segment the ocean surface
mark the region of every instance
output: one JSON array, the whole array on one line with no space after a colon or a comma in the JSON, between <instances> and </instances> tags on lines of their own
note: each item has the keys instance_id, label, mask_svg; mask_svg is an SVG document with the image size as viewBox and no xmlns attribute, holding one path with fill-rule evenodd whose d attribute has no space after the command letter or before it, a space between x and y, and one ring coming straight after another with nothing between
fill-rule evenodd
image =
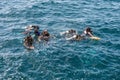
<instances>
[{"instance_id":1,"label":"ocean surface","mask_svg":"<svg viewBox=\"0 0 120 80\"><path fill-rule=\"evenodd\" d=\"M0 80L120 80L120 0L0 0ZM26 35L22 34L26 26L30 25L32 24L40 26L40 31L47 29L50 34L54 36L48 43L40 42L35 42L35 50L27 50L23 45L23 40ZM67 41L62 37L61 37L59 33L66 30L73 29L77 30L80 35L87 26L89 26L92 28L94 35L99 37L102 39L97 41L88 39L89 40L75 41Z\"/></svg>"}]
</instances>

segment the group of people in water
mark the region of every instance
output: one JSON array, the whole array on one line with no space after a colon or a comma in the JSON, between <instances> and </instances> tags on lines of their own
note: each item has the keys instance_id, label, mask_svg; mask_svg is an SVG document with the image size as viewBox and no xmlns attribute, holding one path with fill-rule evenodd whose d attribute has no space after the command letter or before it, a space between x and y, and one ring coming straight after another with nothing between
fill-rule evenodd
<instances>
[{"instance_id":1,"label":"group of people in water","mask_svg":"<svg viewBox=\"0 0 120 80\"><path fill-rule=\"evenodd\" d=\"M65 35L67 41L68 40L81 40L86 38L87 37L93 37L93 35L92 31L90 27L87 27L82 34L78 34L76 30L71 29L67 31L59 33L61 34L59 35Z\"/></svg>"},{"instance_id":2,"label":"group of people in water","mask_svg":"<svg viewBox=\"0 0 120 80\"><path fill-rule=\"evenodd\" d=\"M41 33L39 30L39 26L35 25L30 25L26 27L25 32L22 32L27 35L24 39L24 44L26 47L34 49L34 48L33 44L35 40L39 41L43 40L44 41L49 41L50 37L51 37L50 33L46 30L43 30ZM83 32L82 34L78 34L76 30L71 29L67 31L63 32L60 33L60 35L65 37L67 41L68 40L80 40L85 39L86 35L88 37L93 37L93 35L92 31L90 27L87 27ZM32 36L33 34L34 36L35 37Z\"/></svg>"},{"instance_id":3,"label":"group of people in water","mask_svg":"<svg viewBox=\"0 0 120 80\"><path fill-rule=\"evenodd\" d=\"M24 39L24 45L29 48L34 48L33 44L35 40L39 41L43 40L48 41L50 37L50 35L47 30L43 30L40 34L39 28L40 27L35 25L32 25L28 26L25 30L25 32L22 32L27 35ZM34 36L35 37L32 36L33 34Z\"/></svg>"}]
</instances>

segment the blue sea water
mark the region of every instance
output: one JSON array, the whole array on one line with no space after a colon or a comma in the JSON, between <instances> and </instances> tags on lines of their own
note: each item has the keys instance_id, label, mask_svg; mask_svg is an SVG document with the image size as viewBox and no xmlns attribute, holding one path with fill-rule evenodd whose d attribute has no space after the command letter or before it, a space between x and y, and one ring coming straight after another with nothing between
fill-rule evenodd
<instances>
[{"instance_id":1,"label":"blue sea water","mask_svg":"<svg viewBox=\"0 0 120 80\"><path fill-rule=\"evenodd\" d=\"M120 0L0 0L0 80L120 80ZM24 31L25 26L31 25L30 24L40 25L40 30L49 29L47 30L56 37L52 39L47 44L43 43L35 43L35 50L28 50L24 48L23 43L23 38L26 36L21 33ZM73 41L66 41L64 38L60 37L59 32L71 29L75 29L81 34L86 27L86 26L90 26L92 29L95 35L102 39L98 41L93 40Z\"/></svg>"}]
</instances>

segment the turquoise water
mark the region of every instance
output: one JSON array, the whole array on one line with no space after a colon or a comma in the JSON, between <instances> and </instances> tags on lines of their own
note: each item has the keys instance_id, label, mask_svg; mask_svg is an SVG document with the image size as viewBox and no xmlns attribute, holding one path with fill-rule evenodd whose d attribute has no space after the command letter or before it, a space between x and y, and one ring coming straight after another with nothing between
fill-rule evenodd
<instances>
[{"instance_id":1,"label":"turquoise water","mask_svg":"<svg viewBox=\"0 0 120 80\"><path fill-rule=\"evenodd\" d=\"M0 80L120 80L120 0L0 0ZM48 44L42 43L35 43L36 50L28 50L24 48L22 41L25 36L21 33L24 31L24 27L31 24L35 24L40 26L40 30L48 29L51 34L55 36L55 38L50 40ZM90 25L95 35L102 39L99 41L92 40L76 41L65 41L64 38L60 37L59 32L61 32L70 29L74 29L81 33L86 27Z\"/></svg>"}]
</instances>

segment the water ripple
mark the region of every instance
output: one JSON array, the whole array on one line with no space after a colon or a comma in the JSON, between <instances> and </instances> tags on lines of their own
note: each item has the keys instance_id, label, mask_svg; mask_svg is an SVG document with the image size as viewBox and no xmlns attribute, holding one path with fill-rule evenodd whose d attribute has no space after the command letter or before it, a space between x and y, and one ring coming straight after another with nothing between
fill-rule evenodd
<instances>
[{"instance_id":1,"label":"water ripple","mask_svg":"<svg viewBox=\"0 0 120 80\"><path fill-rule=\"evenodd\" d=\"M119 8L120 8L119 0L92 0L90 1L86 0L82 1L76 0L43 0L16 0L10 1L12 0L5 0L0 2L0 58L0 79L3 80L100 80L119 80L120 67L119 63L120 59L120 42L120 38L119 40L120 34L120 27L119 29L120 23L120 12ZM44 43L35 43L36 50L28 50L24 48L23 43L23 38L26 36L21 33L24 31L24 27L31 24L35 24L40 26L40 30L48 29L51 34L55 36L55 38L50 40L48 44ZM102 39L98 41L93 40L71 41L65 41L65 39L59 35L59 31L60 32L71 29L71 28L77 30L81 34L87 25L92 28L94 35L99 37Z\"/></svg>"}]
</instances>

